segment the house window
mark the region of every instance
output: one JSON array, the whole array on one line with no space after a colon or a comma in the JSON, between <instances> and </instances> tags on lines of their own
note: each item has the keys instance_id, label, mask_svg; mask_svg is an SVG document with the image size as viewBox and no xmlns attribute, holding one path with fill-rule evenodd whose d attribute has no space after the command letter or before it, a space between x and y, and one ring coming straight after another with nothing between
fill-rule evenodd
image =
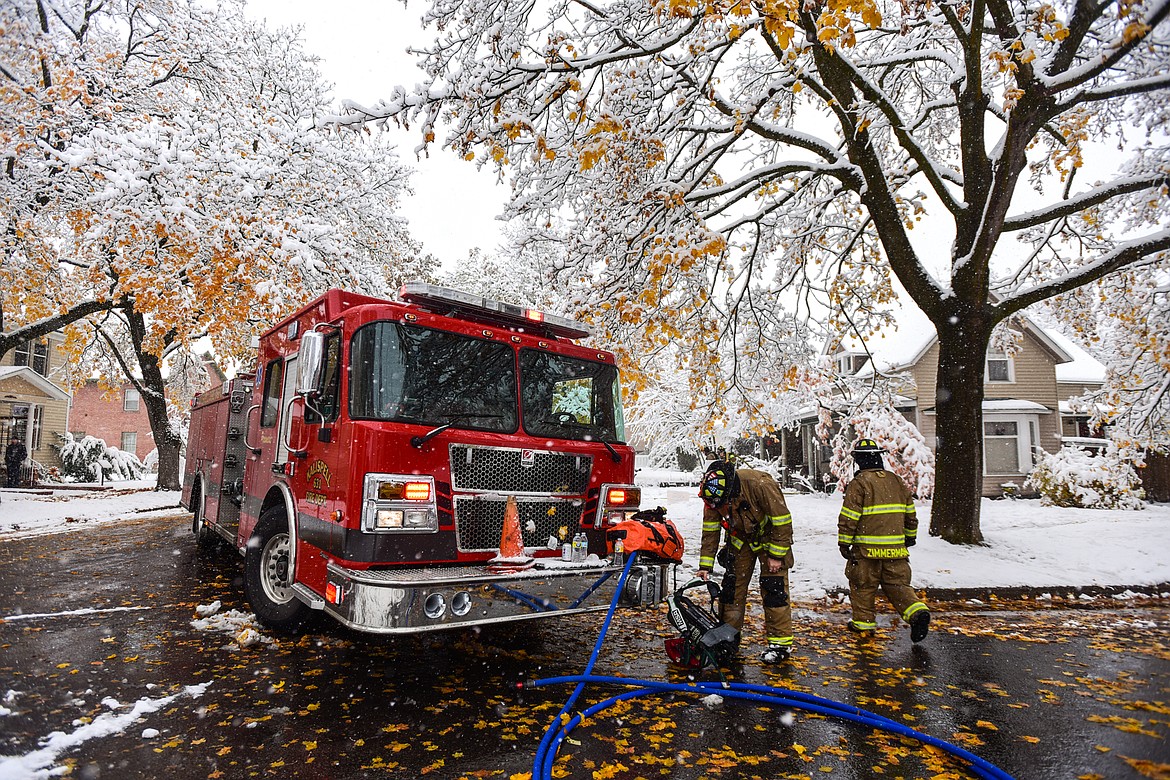
<instances>
[{"instance_id":1,"label":"house window","mask_svg":"<svg viewBox=\"0 0 1170 780\"><path fill-rule=\"evenodd\" d=\"M1014 421L984 421L984 438L985 470L988 475L1013 475L1022 473L1020 469L1019 440L1019 424Z\"/></svg>"},{"instance_id":2,"label":"house window","mask_svg":"<svg viewBox=\"0 0 1170 780\"><path fill-rule=\"evenodd\" d=\"M13 365L30 367L37 373L43 376L48 376L48 343L36 343L29 341L15 347Z\"/></svg>"},{"instance_id":3,"label":"house window","mask_svg":"<svg viewBox=\"0 0 1170 780\"><path fill-rule=\"evenodd\" d=\"M869 356L865 354L844 354L837 357L837 367L839 372L845 375L853 375L860 371L868 362Z\"/></svg>"},{"instance_id":4,"label":"house window","mask_svg":"<svg viewBox=\"0 0 1170 780\"><path fill-rule=\"evenodd\" d=\"M121 445L120 449L124 452L132 453L136 453L137 439L137 432L122 432L121 437Z\"/></svg>"},{"instance_id":5,"label":"house window","mask_svg":"<svg viewBox=\"0 0 1170 780\"><path fill-rule=\"evenodd\" d=\"M1012 358L1002 354L988 353L986 359L986 381L990 383L1009 383L1014 381L1014 370Z\"/></svg>"},{"instance_id":6,"label":"house window","mask_svg":"<svg viewBox=\"0 0 1170 780\"><path fill-rule=\"evenodd\" d=\"M124 394L123 410L129 412L136 412L139 410L140 394L138 390L131 388L125 388Z\"/></svg>"},{"instance_id":7,"label":"house window","mask_svg":"<svg viewBox=\"0 0 1170 780\"><path fill-rule=\"evenodd\" d=\"M1028 424L1030 439L1030 446L1028 450L1030 458L1028 465L1029 472L1037 463L1043 453L1039 445L1039 436L1037 422L1029 419Z\"/></svg>"}]
</instances>

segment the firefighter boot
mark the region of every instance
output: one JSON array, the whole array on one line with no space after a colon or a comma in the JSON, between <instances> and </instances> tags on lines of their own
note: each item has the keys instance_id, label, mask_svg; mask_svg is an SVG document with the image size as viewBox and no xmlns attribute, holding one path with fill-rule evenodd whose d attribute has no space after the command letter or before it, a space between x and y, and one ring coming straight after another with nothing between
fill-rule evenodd
<instances>
[{"instance_id":1,"label":"firefighter boot","mask_svg":"<svg viewBox=\"0 0 1170 780\"><path fill-rule=\"evenodd\" d=\"M928 610L923 609L914 614L910 619L911 639L913 643L917 643L923 640L927 635L929 628L930 618L930 614Z\"/></svg>"},{"instance_id":2,"label":"firefighter boot","mask_svg":"<svg viewBox=\"0 0 1170 780\"><path fill-rule=\"evenodd\" d=\"M771 665L779 664L788 660L792 651L789 646L777 644L769 644L761 654L761 660L764 664Z\"/></svg>"}]
</instances>

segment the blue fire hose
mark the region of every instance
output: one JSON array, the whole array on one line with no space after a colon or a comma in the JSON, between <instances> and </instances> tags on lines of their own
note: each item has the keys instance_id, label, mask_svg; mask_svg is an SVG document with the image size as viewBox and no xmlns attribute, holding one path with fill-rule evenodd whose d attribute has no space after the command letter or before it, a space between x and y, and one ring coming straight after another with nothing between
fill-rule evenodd
<instances>
[{"instance_id":1,"label":"blue fire hose","mask_svg":"<svg viewBox=\"0 0 1170 780\"><path fill-rule=\"evenodd\" d=\"M550 780L558 751L565 738L586 719L620 702L647 695L671 692L718 696L757 702L770 707L787 707L839 719L913 739L941 750L969 763L972 773L985 780L1014 780L1008 773L963 748L917 731L889 718L832 700L783 688L742 683L700 682L689 684L660 682L613 676L594 675L592 671L637 554L633 551L629 556L592 652L583 674L540 679L521 684L526 689L573 682L575 687L569 698L549 725L538 747L533 764L532 780ZM627 686L634 689L600 701L575 716L569 717L570 711L588 683Z\"/></svg>"}]
</instances>

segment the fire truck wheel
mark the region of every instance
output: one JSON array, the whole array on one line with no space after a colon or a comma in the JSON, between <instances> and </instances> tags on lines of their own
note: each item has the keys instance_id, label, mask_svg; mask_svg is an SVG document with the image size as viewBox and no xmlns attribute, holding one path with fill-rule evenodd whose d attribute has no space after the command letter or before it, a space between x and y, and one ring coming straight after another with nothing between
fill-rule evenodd
<instances>
[{"instance_id":1,"label":"fire truck wheel","mask_svg":"<svg viewBox=\"0 0 1170 780\"><path fill-rule=\"evenodd\" d=\"M205 510L205 498L202 482L196 482L192 494L191 506L193 513L192 529L195 536L197 545L200 549L207 550L213 548L216 544L218 536L207 526Z\"/></svg>"},{"instance_id":2,"label":"fire truck wheel","mask_svg":"<svg viewBox=\"0 0 1170 780\"><path fill-rule=\"evenodd\" d=\"M274 630L289 633L297 632L310 617L310 608L295 596L292 589L292 572L289 566L291 555L291 540L283 510L275 506L262 514L249 541L245 558L245 595L260 623Z\"/></svg>"}]
</instances>

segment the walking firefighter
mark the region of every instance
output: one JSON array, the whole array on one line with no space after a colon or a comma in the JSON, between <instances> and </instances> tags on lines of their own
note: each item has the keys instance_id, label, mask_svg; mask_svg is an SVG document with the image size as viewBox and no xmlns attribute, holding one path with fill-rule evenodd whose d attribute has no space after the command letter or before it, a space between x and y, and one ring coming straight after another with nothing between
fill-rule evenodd
<instances>
[{"instance_id":1,"label":"walking firefighter","mask_svg":"<svg viewBox=\"0 0 1170 780\"><path fill-rule=\"evenodd\" d=\"M838 520L838 538L840 554L848 561L845 571L850 587L852 618L847 625L855 632L869 634L875 630L875 598L879 586L898 614L910 625L912 642L920 642L928 633L930 613L911 586L911 571L908 547L915 545L918 523L912 495L899 477L883 468L882 449L873 439L861 439L854 448L853 455L858 471L847 487Z\"/></svg>"},{"instance_id":2,"label":"walking firefighter","mask_svg":"<svg viewBox=\"0 0 1170 780\"><path fill-rule=\"evenodd\" d=\"M719 599L722 620L740 631L742 627L749 586L757 560L760 564L760 590L764 611L767 645L761 655L763 663L774 664L788 660L793 643L788 571L793 566L792 541L792 519L779 486L768 473L750 469L736 469L728 462L716 461L705 471L699 494L705 504L698 576L705 580L709 578L719 549L722 528L727 527L729 534L726 563L719 554L726 571Z\"/></svg>"}]
</instances>

